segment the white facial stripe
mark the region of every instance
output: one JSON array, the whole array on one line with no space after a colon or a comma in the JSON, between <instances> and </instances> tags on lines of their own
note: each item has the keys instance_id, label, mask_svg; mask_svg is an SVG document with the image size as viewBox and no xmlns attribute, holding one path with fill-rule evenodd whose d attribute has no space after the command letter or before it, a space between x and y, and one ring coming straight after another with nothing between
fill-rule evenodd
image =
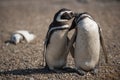
<instances>
[{"instance_id":1,"label":"white facial stripe","mask_svg":"<svg viewBox=\"0 0 120 80\"><path fill-rule=\"evenodd\" d=\"M65 12L69 13L73 12L71 11L65 11L63 12L62 12L57 16L56 20L59 22L60 22L69 21L65 19L61 19L61 17Z\"/></svg>"},{"instance_id":2,"label":"white facial stripe","mask_svg":"<svg viewBox=\"0 0 120 80\"><path fill-rule=\"evenodd\" d=\"M60 27L62 26L58 27L54 27L49 30L49 34L52 30L56 29L67 28L69 28L69 25L63 25L65 26Z\"/></svg>"}]
</instances>

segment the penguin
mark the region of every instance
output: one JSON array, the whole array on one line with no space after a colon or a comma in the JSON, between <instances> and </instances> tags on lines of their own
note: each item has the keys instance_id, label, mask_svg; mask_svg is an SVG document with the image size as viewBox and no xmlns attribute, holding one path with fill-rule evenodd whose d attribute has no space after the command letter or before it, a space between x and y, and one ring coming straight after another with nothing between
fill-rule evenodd
<instances>
[{"instance_id":1,"label":"penguin","mask_svg":"<svg viewBox=\"0 0 120 80\"><path fill-rule=\"evenodd\" d=\"M58 70L63 69L66 65L68 53L66 53L66 51L68 43L69 40L67 36L70 26L68 25L68 21L72 19L74 16L74 12L69 9L64 8L62 9L61 9L56 13L52 22L49 27L45 40L44 45L44 51L43 55L44 53L43 57L45 57L45 64L46 62L45 68L46 68L53 71L57 72Z\"/></svg>"},{"instance_id":2,"label":"penguin","mask_svg":"<svg viewBox=\"0 0 120 80\"><path fill-rule=\"evenodd\" d=\"M72 37L70 42L69 43L69 48L67 49L71 49L71 47L74 43L75 41L75 45L74 58L73 56L74 60L76 69L80 75L84 75L88 72L91 72L91 74L96 74L98 71L97 66L99 61L100 55L100 45L101 45L103 50L106 62L107 64L108 62L107 53L104 42L101 28L89 13L86 12L82 13L76 14L76 16L73 21L71 26L70 30L75 29L75 31Z\"/></svg>"},{"instance_id":3,"label":"penguin","mask_svg":"<svg viewBox=\"0 0 120 80\"><path fill-rule=\"evenodd\" d=\"M26 40L27 43L30 43L33 39L34 41L34 39L36 36L28 31L26 30L17 30L19 31L15 31L11 36L10 41L11 42L15 44L16 44L20 43L22 40Z\"/></svg>"},{"instance_id":4,"label":"penguin","mask_svg":"<svg viewBox=\"0 0 120 80\"><path fill-rule=\"evenodd\" d=\"M24 39L22 35L20 34L13 34L11 37L10 42L16 44L20 43L20 41Z\"/></svg>"}]
</instances>

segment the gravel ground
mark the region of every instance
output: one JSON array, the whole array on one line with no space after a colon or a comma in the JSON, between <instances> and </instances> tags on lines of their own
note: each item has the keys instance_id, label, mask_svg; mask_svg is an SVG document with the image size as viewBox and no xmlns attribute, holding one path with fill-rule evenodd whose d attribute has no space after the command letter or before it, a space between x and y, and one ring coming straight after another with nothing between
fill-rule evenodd
<instances>
[{"instance_id":1,"label":"gravel ground","mask_svg":"<svg viewBox=\"0 0 120 80\"><path fill-rule=\"evenodd\" d=\"M0 0L0 80L78 80L76 79L83 80L120 80L120 1L118 0L66 0L16 0ZM101 54L99 66L99 73L96 75L92 75L88 73L87 75L83 76L81 76L75 73L70 73L66 72L60 73L55 73L49 72L44 69L43 70L42 62L43 56L42 58L43 45L43 41L45 37L48 27L51 22L54 15L59 9L64 8L62 7L68 8L76 12L89 12L101 26L102 27L106 46L109 56L109 64L105 64L103 53L101 49ZM24 42L17 45L9 44L11 45L7 45L6 46L5 41L9 39L12 32L18 30L27 30L33 32L37 37L34 41L28 44ZM72 58L69 54L67 66L69 66L74 67L74 63Z\"/></svg>"}]
</instances>

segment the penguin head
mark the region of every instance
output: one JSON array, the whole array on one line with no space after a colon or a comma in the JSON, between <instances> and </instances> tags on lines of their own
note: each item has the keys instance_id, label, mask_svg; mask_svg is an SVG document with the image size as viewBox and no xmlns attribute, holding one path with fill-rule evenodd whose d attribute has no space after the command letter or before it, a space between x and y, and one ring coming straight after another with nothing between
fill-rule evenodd
<instances>
[{"instance_id":1,"label":"penguin head","mask_svg":"<svg viewBox=\"0 0 120 80\"><path fill-rule=\"evenodd\" d=\"M56 13L54 17L54 21L61 22L66 22L73 18L74 16L74 12L69 9L64 8L62 9L61 9Z\"/></svg>"},{"instance_id":2,"label":"penguin head","mask_svg":"<svg viewBox=\"0 0 120 80\"><path fill-rule=\"evenodd\" d=\"M92 19L91 13L90 15L88 12L84 12L82 13L81 13L78 15L75 16L79 18L87 17L91 19Z\"/></svg>"},{"instance_id":3,"label":"penguin head","mask_svg":"<svg viewBox=\"0 0 120 80\"><path fill-rule=\"evenodd\" d=\"M87 17L93 20L92 16L87 12L82 12L84 13L74 13L74 17L75 17L69 30L71 30L75 28L76 28L78 22L84 19L84 18L88 18Z\"/></svg>"},{"instance_id":4,"label":"penguin head","mask_svg":"<svg viewBox=\"0 0 120 80\"><path fill-rule=\"evenodd\" d=\"M15 44L19 43L22 38L23 40L23 36L19 34L13 34L11 37L11 42L15 43Z\"/></svg>"}]
</instances>

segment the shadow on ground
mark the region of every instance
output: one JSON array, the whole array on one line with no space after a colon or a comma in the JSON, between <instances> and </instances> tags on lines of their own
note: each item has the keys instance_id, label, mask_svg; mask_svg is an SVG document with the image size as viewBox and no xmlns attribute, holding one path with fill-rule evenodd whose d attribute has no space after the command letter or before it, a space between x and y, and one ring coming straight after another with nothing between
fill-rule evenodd
<instances>
[{"instance_id":1,"label":"shadow on ground","mask_svg":"<svg viewBox=\"0 0 120 80\"><path fill-rule=\"evenodd\" d=\"M24 75L37 74L48 74L55 73L59 74L64 73L75 73L75 71L73 69L69 68L68 67L66 71L64 70L59 70L59 72L55 72L45 68L33 68L31 69L19 69L8 71L2 71L1 70L0 75L8 75L12 74L13 75Z\"/></svg>"}]
</instances>

